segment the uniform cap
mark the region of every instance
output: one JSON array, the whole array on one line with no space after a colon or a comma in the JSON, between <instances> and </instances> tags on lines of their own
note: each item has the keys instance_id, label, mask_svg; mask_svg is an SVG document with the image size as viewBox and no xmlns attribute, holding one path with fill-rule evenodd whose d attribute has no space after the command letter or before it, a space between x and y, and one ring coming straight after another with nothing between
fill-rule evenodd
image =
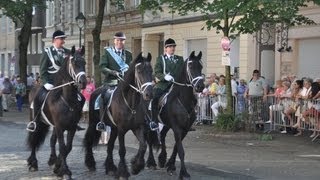
<instances>
[{"instance_id":1,"label":"uniform cap","mask_svg":"<svg viewBox=\"0 0 320 180\"><path fill-rule=\"evenodd\" d=\"M165 43L165 48L169 46L176 46L176 44L174 40L170 38L166 40Z\"/></svg>"},{"instance_id":2,"label":"uniform cap","mask_svg":"<svg viewBox=\"0 0 320 180\"><path fill-rule=\"evenodd\" d=\"M53 34L53 38L52 36L53 39L60 38L66 38L67 37L63 31L59 30L55 31Z\"/></svg>"},{"instance_id":3,"label":"uniform cap","mask_svg":"<svg viewBox=\"0 0 320 180\"><path fill-rule=\"evenodd\" d=\"M122 32L117 32L116 34L115 32L114 39L120 39L125 40L126 38L125 34Z\"/></svg>"}]
</instances>

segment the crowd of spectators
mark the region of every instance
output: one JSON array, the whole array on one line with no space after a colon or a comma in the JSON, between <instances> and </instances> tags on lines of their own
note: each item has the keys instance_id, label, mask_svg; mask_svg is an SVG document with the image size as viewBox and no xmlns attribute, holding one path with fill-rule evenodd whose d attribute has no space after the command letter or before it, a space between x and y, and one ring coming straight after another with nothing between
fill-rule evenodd
<instances>
[{"instance_id":1,"label":"crowd of spectators","mask_svg":"<svg viewBox=\"0 0 320 180\"><path fill-rule=\"evenodd\" d=\"M231 84L232 94L236 103L234 107L236 113L240 113L246 110L256 118L256 120L265 123L276 124L280 126L281 133L287 133L287 128L295 129L297 133L294 136L298 136L302 134L304 129L313 130L311 137L319 136L320 126L320 78L314 79L303 77L304 78L299 78L294 75L285 76L278 80L274 86L267 84L264 78L260 74L258 70L254 70L251 79L247 81L243 79L237 80L232 77ZM207 81L207 85L203 92L199 95L200 99L199 106L201 106L200 110L202 114L209 109L211 110L213 121L226 106L225 93L225 78L223 75L217 76L214 72ZM269 112L265 116L263 112ZM201 108L206 107L205 111Z\"/></svg>"}]
</instances>

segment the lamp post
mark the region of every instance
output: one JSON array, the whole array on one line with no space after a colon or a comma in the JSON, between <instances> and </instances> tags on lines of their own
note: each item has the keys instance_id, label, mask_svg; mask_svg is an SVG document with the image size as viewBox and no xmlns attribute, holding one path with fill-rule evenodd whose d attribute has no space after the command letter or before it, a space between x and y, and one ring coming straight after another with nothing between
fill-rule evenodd
<instances>
[{"instance_id":1,"label":"lamp post","mask_svg":"<svg viewBox=\"0 0 320 180\"><path fill-rule=\"evenodd\" d=\"M83 29L85 25L85 21L86 19L82 12L79 12L78 16L75 18L77 23L77 25L79 28L80 35L79 42L79 48L81 48L81 37L82 33L81 35L82 29Z\"/></svg>"}]
</instances>

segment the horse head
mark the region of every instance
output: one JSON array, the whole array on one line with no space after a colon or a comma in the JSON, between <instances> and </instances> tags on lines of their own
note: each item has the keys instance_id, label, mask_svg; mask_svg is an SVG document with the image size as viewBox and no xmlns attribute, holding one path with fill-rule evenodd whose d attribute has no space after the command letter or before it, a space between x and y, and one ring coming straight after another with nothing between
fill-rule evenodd
<instances>
[{"instance_id":1,"label":"horse head","mask_svg":"<svg viewBox=\"0 0 320 180\"><path fill-rule=\"evenodd\" d=\"M196 57L195 52L194 50L190 55L186 61L187 77L187 78L189 82L192 86L196 92L202 92L205 86L204 83L204 77L202 73L202 68L203 68L201 60L202 56L202 52L200 51Z\"/></svg>"},{"instance_id":2,"label":"horse head","mask_svg":"<svg viewBox=\"0 0 320 180\"><path fill-rule=\"evenodd\" d=\"M135 65L135 82L138 87L139 90L143 96L144 100L148 100L152 99L153 88L152 77L153 70L152 69L151 61L152 57L150 53L149 52L147 57L143 57L141 52L134 61Z\"/></svg>"},{"instance_id":3,"label":"horse head","mask_svg":"<svg viewBox=\"0 0 320 180\"><path fill-rule=\"evenodd\" d=\"M69 57L68 66L69 74L78 86L82 89L84 89L86 86L87 82L85 74L85 67L86 63L84 58L83 56L85 52L84 46L82 46L82 48L76 51L75 48L75 46L73 46L71 52L71 56Z\"/></svg>"}]
</instances>

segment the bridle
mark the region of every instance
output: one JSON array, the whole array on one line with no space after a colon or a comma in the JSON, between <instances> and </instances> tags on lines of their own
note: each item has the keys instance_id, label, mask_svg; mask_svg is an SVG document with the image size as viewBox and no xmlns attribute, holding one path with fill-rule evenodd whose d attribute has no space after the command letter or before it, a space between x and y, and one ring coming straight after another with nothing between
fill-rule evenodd
<instances>
[{"instance_id":1,"label":"bridle","mask_svg":"<svg viewBox=\"0 0 320 180\"><path fill-rule=\"evenodd\" d=\"M173 83L181 86L196 87L199 82L199 81L204 79L204 77L202 76L193 77L190 70L189 65L191 63L193 63L193 61L188 58L186 61L187 61L186 64L187 62L186 66L187 76L187 81L190 83L184 83L186 84L180 83L173 81Z\"/></svg>"},{"instance_id":2,"label":"bridle","mask_svg":"<svg viewBox=\"0 0 320 180\"><path fill-rule=\"evenodd\" d=\"M147 82L142 84L142 83L137 72L137 68L140 64L141 66L141 63L137 63L135 66L135 84L138 86L136 87L130 84L128 85L137 92L141 94L143 94L148 87L148 86L152 86L154 84L151 82ZM121 76L117 75L117 78L122 81L125 82L125 81Z\"/></svg>"}]
</instances>

